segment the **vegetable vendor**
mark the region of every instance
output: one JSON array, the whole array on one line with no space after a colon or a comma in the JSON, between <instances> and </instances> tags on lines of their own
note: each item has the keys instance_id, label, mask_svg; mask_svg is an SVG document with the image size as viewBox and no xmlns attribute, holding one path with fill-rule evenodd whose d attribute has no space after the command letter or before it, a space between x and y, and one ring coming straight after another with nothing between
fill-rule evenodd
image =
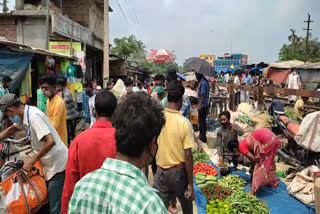
<instances>
[{"instance_id":1,"label":"vegetable vendor","mask_svg":"<svg viewBox=\"0 0 320 214\"><path fill-rule=\"evenodd\" d=\"M229 111L225 111L220 113L219 117L222 127L218 128L217 133L217 147L219 158L219 162L218 164L220 165L225 162L225 163L229 163L234 162L235 165L239 157L239 154L236 148L237 148L239 144L238 137L239 136L243 135L243 130L236 124L234 124L230 123L230 113Z\"/></svg>"},{"instance_id":2,"label":"vegetable vendor","mask_svg":"<svg viewBox=\"0 0 320 214\"><path fill-rule=\"evenodd\" d=\"M274 158L280 145L280 142L276 135L268 129L264 128L256 130L248 137L240 143L239 148L240 152L248 157L253 164L254 164L254 168L252 180L252 188L250 191L251 194L255 195L256 191L263 186L267 185L271 187L277 187L279 183L276 174L276 167L275 163Z\"/></svg>"}]
</instances>

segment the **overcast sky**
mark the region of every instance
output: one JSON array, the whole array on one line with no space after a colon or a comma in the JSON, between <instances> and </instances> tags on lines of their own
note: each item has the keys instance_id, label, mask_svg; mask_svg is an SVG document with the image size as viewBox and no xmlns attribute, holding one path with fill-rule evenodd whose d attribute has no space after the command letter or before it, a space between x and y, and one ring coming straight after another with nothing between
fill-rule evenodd
<instances>
[{"instance_id":1,"label":"overcast sky","mask_svg":"<svg viewBox=\"0 0 320 214\"><path fill-rule=\"evenodd\" d=\"M186 58L200 55L201 54L213 54L220 56L231 50L231 40L232 42L232 52L248 54L250 63L254 63L262 61L266 62L270 62L278 60L278 52L283 43L288 41L287 39L290 33L290 28L296 29L298 35L306 36L306 32L302 29L307 26L304 22L307 18L308 11L311 15L311 19L315 21L311 25L313 36L320 38L320 0L196 0L110 0L110 4L114 11L110 16L110 38L112 43L113 38L134 34L146 44L147 50L163 48L175 51L178 63L181 64ZM124 17L120 9L119 3L123 11ZM132 16L136 17L138 21L132 18Z\"/></svg>"},{"instance_id":2,"label":"overcast sky","mask_svg":"<svg viewBox=\"0 0 320 214\"><path fill-rule=\"evenodd\" d=\"M313 36L320 38L320 0L196 0L108 0L114 12L110 14L110 43L116 37L126 36L133 34L147 45L147 50L164 48L175 51L178 63L182 64L186 58L200 55L201 54L214 54L220 57L223 53L231 51L231 42L232 44L232 53L244 53L249 55L249 63L270 62L278 60L278 52L283 43L288 42L287 39L290 33L290 28L294 28L299 36L307 34L303 29L307 26L304 22L307 18L308 11L311 15L311 19L314 21L311 25ZM11 10L14 4L14 0L9 0Z\"/></svg>"}]
</instances>

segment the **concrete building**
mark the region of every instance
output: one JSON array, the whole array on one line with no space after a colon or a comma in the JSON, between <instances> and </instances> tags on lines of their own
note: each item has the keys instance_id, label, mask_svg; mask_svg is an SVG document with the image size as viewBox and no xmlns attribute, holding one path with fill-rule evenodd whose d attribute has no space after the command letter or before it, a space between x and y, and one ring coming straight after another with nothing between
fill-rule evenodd
<instances>
[{"instance_id":1,"label":"concrete building","mask_svg":"<svg viewBox=\"0 0 320 214\"><path fill-rule=\"evenodd\" d=\"M215 55L213 54L202 54L201 53L200 58L203 59L212 65L213 68L214 66Z\"/></svg>"},{"instance_id":2,"label":"concrete building","mask_svg":"<svg viewBox=\"0 0 320 214\"><path fill-rule=\"evenodd\" d=\"M103 0L52 0L50 6L49 37L49 41L74 42L80 42L82 50L85 54L86 70L86 76L94 78L98 81L98 84L102 84L103 56ZM16 0L16 10L9 13L0 13L0 36L12 41L32 46L38 48L46 49L46 0ZM112 9L109 6L109 9L112 13Z\"/></svg>"},{"instance_id":3,"label":"concrete building","mask_svg":"<svg viewBox=\"0 0 320 214\"><path fill-rule=\"evenodd\" d=\"M228 54L230 53L225 53L223 57L217 57L214 62L214 68L216 72L220 72L221 71L225 72L232 67L235 69L233 70L240 69L242 65L247 65L248 60L248 56L244 54L240 53L236 53Z\"/></svg>"}]
</instances>

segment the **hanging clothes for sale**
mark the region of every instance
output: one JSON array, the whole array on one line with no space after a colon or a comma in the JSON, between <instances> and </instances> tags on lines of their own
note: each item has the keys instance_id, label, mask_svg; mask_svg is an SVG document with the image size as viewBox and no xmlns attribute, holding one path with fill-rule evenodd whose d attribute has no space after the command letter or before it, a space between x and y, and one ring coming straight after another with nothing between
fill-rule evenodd
<instances>
[{"instance_id":1,"label":"hanging clothes for sale","mask_svg":"<svg viewBox=\"0 0 320 214\"><path fill-rule=\"evenodd\" d=\"M70 64L69 60L65 59L61 61L60 66L60 71L66 73L68 68Z\"/></svg>"},{"instance_id":2,"label":"hanging clothes for sale","mask_svg":"<svg viewBox=\"0 0 320 214\"><path fill-rule=\"evenodd\" d=\"M31 73L32 71L31 66L31 62L28 67L27 71L20 85L19 92L20 101L25 104L26 103L28 103L29 98L32 97L32 88Z\"/></svg>"},{"instance_id":3,"label":"hanging clothes for sale","mask_svg":"<svg viewBox=\"0 0 320 214\"><path fill-rule=\"evenodd\" d=\"M81 66L80 65L76 65L75 76L77 78L83 78L83 71Z\"/></svg>"},{"instance_id":4,"label":"hanging clothes for sale","mask_svg":"<svg viewBox=\"0 0 320 214\"><path fill-rule=\"evenodd\" d=\"M69 65L68 69L67 70L67 81L68 83L72 83L75 82L75 74L74 76L75 72L75 67L73 65Z\"/></svg>"},{"instance_id":5,"label":"hanging clothes for sale","mask_svg":"<svg viewBox=\"0 0 320 214\"><path fill-rule=\"evenodd\" d=\"M74 90L75 95L75 99L77 103L82 103L83 101L82 97L83 87L82 83L78 82L74 82L76 83L72 83Z\"/></svg>"},{"instance_id":6,"label":"hanging clothes for sale","mask_svg":"<svg viewBox=\"0 0 320 214\"><path fill-rule=\"evenodd\" d=\"M47 105L47 101L48 97L47 99L43 94L42 90L40 89L41 88L37 89L37 108L41 110L44 113L46 113Z\"/></svg>"}]
</instances>

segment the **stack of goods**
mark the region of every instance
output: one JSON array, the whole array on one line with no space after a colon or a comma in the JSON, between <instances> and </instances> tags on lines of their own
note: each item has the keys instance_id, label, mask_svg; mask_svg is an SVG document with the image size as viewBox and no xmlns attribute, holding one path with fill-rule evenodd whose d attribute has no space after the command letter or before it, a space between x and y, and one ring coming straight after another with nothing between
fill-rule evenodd
<instances>
[{"instance_id":1,"label":"stack of goods","mask_svg":"<svg viewBox=\"0 0 320 214\"><path fill-rule=\"evenodd\" d=\"M224 200L228 198L231 194L231 191L216 184L210 184L212 185L208 185L202 188L201 189L201 190L203 194L206 198L208 202L212 201L213 200Z\"/></svg>"},{"instance_id":2,"label":"stack of goods","mask_svg":"<svg viewBox=\"0 0 320 214\"><path fill-rule=\"evenodd\" d=\"M258 199L256 197L244 192L244 188L246 181L237 175L230 175L222 177L219 179L216 177L218 173L214 166L206 163L198 163L194 165L193 172L195 176L195 183L200 189L202 194L206 199L207 203L206 210L205 210L207 214L216 214L214 213L223 214L230 214L247 213L253 214L257 213L262 214L269 214L270 212L266 204L263 203Z\"/></svg>"},{"instance_id":3,"label":"stack of goods","mask_svg":"<svg viewBox=\"0 0 320 214\"><path fill-rule=\"evenodd\" d=\"M218 184L223 187L229 189L234 193L235 192L242 192L246 183L246 181L239 176L237 175L227 175L229 176L225 176L220 179L219 178Z\"/></svg>"},{"instance_id":4,"label":"stack of goods","mask_svg":"<svg viewBox=\"0 0 320 214\"><path fill-rule=\"evenodd\" d=\"M217 176L218 173L215 167L209 164L205 163L198 163L194 165L193 174L196 175L198 174L196 173L205 173L207 175Z\"/></svg>"},{"instance_id":5,"label":"stack of goods","mask_svg":"<svg viewBox=\"0 0 320 214\"><path fill-rule=\"evenodd\" d=\"M200 163L211 162L210 157L206 152L200 152L195 150L194 152L193 150L193 157L194 163Z\"/></svg>"},{"instance_id":6,"label":"stack of goods","mask_svg":"<svg viewBox=\"0 0 320 214\"><path fill-rule=\"evenodd\" d=\"M207 204L206 209L207 214L213 214L217 213L222 214L230 214L230 208L228 204L223 201L219 200L213 200L211 201Z\"/></svg>"},{"instance_id":7,"label":"stack of goods","mask_svg":"<svg viewBox=\"0 0 320 214\"><path fill-rule=\"evenodd\" d=\"M205 174L206 173L197 173L195 177L195 182L198 186L199 188L203 188L211 184L218 184L218 180L217 177Z\"/></svg>"},{"instance_id":8,"label":"stack of goods","mask_svg":"<svg viewBox=\"0 0 320 214\"><path fill-rule=\"evenodd\" d=\"M231 196L227 198L225 202L229 204L230 210L230 214L246 213L255 214L269 214L270 212L266 204L263 203L258 199L254 196L244 192L234 192Z\"/></svg>"}]
</instances>

